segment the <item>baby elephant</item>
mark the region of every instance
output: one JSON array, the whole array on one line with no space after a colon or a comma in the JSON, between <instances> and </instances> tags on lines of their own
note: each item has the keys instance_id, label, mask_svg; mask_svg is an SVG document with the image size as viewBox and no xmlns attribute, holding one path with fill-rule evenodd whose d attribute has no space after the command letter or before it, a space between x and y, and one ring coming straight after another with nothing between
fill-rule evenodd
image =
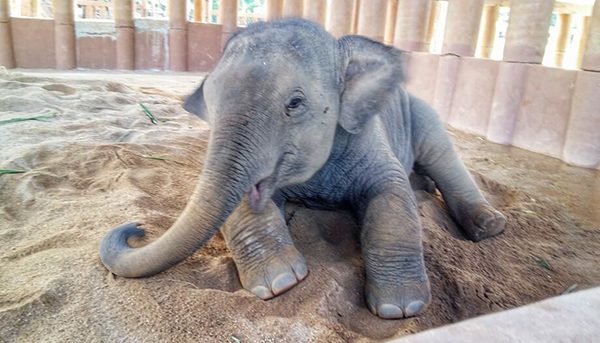
<instances>
[{"instance_id":1,"label":"baby elephant","mask_svg":"<svg viewBox=\"0 0 600 343\"><path fill-rule=\"evenodd\" d=\"M454 150L436 113L423 101L409 94L403 87L402 51L359 36L346 36L337 40L317 25L304 20L290 19L251 25L230 39L216 68L186 101L184 108L210 123L211 134L204 168L186 208L169 230L157 240L141 248L128 247L127 238L145 234L136 223L121 225L107 234L100 247L101 260L112 273L126 277L143 277L158 273L178 263L196 251L221 228L234 259L243 287L263 299L269 299L286 291L306 277L308 272L304 258L294 246L283 216L285 202L292 199L314 208L349 208L355 212L361 226L361 243L366 271L365 295L368 308L381 318L400 318L414 316L424 311L431 299L430 286L424 264L418 207L407 176L414 170L432 179L442 194L451 214L469 239L476 241L499 234L505 228L505 218L486 201Z\"/></svg>"}]
</instances>

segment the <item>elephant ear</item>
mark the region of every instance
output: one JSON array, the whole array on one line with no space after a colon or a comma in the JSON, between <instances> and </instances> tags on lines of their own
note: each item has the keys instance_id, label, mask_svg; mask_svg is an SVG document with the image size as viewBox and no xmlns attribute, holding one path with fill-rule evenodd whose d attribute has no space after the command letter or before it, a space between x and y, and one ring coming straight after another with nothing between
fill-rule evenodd
<instances>
[{"instance_id":1,"label":"elephant ear","mask_svg":"<svg viewBox=\"0 0 600 343\"><path fill-rule=\"evenodd\" d=\"M187 97L184 102L183 107L185 110L196 115L202 119L208 122L209 120L207 107L204 98L204 94L203 87L205 82L207 78L205 78L202 82L198 89L192 94Z\"/></svg>"},{"instance_id":2,"label":"elephant ear","mask_svg":"<svg viewBox=\"0 0 600 343\"><path fill-rule=\"evenodd\" d=\"M366 123L375 115L381 112L390 102L393 96L395 88L403 81L403 63L404 55L403 51L382 44L361 36L350 35L339 38L338 43L342 58L341 66L342 88L339 124L347 131L354 134L359 133Z\"/></svg>"}]
</instances>

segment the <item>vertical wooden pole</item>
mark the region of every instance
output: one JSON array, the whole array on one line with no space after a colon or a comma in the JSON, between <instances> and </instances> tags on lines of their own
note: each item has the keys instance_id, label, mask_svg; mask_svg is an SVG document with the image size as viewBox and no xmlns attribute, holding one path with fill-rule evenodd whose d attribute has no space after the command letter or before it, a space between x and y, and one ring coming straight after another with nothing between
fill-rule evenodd
<instances>
[{"instance_id":1,"label":"vertical wooden pole","mask_svg":"<svg viewBox=\"0 0 600 343\"><path fill-rule=\"evenodd\" d=\"M282 0L282 16L285 17L302 17L303 13L303 0Z\"/></svg>"},{"instance_id":2,"label":"vertical wooden pole","mask_svg":"<svg viewBox=\"0 0 600 343\"><path fill-rule=\"evenodd\" d=\"M325 22L326 10L326 0L304 0L303 9L303 17L314 22L320 24L318 25L324 26Z\"/></svg>"},{"instance_id":3,"label":"vertical wooden pole","mask_svg":"<svg viewBox=\"0 0 600 343\"><path fill-rule=\"evenodd\" d=\"M187 30L186 7L186 0L169 0L169 66L171 70L178 71L187 71Z\"/></svg>"},{"instance_id":4,"label":"vertical wooden pole","mask_svg":"<svg viewBox=\"0 0 600 343\"><path fill-rule=\"evenodd\" d=\"M223 25L223 35L222 39L223 45L237 29L237 15L238 9L237 4L237 0L221 0L219 4L219 12L218 23Z\"/></svg>"},{"instance_id":5,"label":"vertical wooden pole","mask_svg":"<svg viewBox=\"0 0 600 343\"><path fill-rule=\"evenodd\" d=\"M448 3L447 20L445 30L442 53L446 54L448 53L463 56L474 56L476 48L482 13L484 4L484 0L453 0Z\"/></svg>"},{"instance_id":6,"label":"vertical wooden pole","mask_svg":"<svg viewBox=\"0 0 600 343\"><path fill-rule=\"evenodd\" d=\"M577 58L577 67L581 68L586 47L590 24L591 20L591 16L583 16L580 24L581 28L581 33L579 39L579 44Z\"/></svg>"},{"instance_id":7,"label":"vertical wooden pole","mask_svg":"<svg viewBox=\"0 0 600 343\"><path fill-rule=\"evenodd\" d=\"M393 43L397 47L404 50L413 51L425 51L427 48L426 38L430 16L431 0L399 0L397 10L397 14L396 25Z\"/></svg>"},{"instance_id":8,"label":"vertical wooden pole","mask_svg":"<svg viewBox=\"0 0 600 343\"><path fill-rule=\"evenodd\" d=\"M31 0L31 15L34 17L38 17L40 14L40 9L38 0Z\"/></svg>"},{"instance_id":9,"label":"vertical wooden pole","mask_svg":"<svg viewBox=\"0 0 600 343\"><path fill-rule=\"evenodd\" d=\"M352 34L353 30L353 25L354 1L350 0L330 0L328 12L327 26L327 30L333 35L338 38L344 35Z\"/></svg>"},{"instance_id":10,"label":"vertical wooden pole","mask_svg":"<svg viewBox=\"0 0 600 343\"><path fill-rule=\"evenodd\" d=\"M54 23L55 29L55 47L56 69L72 69L76 68L76 54L74 24L73 0L53 0Z\"/></svg>"},{"instance_id":11,"label":"vertical wooden pole","mask_svg":"<svg viewBox=\"0 0 600 343\"><path fill-rule=\"evenodd\" d=\"M424 50L426 51L430 51L435 32L437 18L438 16L440 5L438 1L432 1L431 6L428 22L425 39L426 46Z\"/></svg>"},{"instance_id":12,"label":"vertical wooden pole","mask_svg":"<svg viewBox=\"0 0 600 343\"><path fill-rule=\"evenodd\" d=\"M266 19L270 21L275 20L282 17L282 0L266 0L267 12Z\"/></svg>"},{"instance_id":13,"label":"vertical wooden pole","mask_svg":"<svg viewBox=\"0 0 600 343\"><path fill-rule=\"evenodd\" d=\"M194 17L194 22L202 22L202 1L204 0L194 0L194 11L193 9Z\"/></svg>"},{"instance_id":14,"label":"vertical wooden pole","mask_svg":"<svg viewBox=\"0 0 600 343\"><path fill-rule=\"evenodd\" d=\"M486 5L484 9L482 21L482 26L480 50L480 57L485 58L490 58L492 51L493 51L496 34L496 24L498 19L499 13L499 5L495 4L491 5Z\"/></svg>"},{"instance_id":15,"label":"vertical wooden pole","mask_svg":"<svg viewBox=\"0 0 600 343\"><path fill-rule=\"evenodd\" d=\"M593 10L588 33L584 52L582 65L582 69L593 71L600 71L600 0L596 0Z\"/></svg>"},{"instance_id":16,"label":"vertical wooden pole","mask_svg":"<svg viewBox=\"0 0 600 343\"><path fill-rule=\"evenodd\" d=\"M16 66L15 61L13 50L13 46L11 29L10 24L10 7L9 0L0 0L0 66L3 66L7 68L13 68Z\"/></svg>"},{"instance_id":17,"label":"vertical wooden pole","mask_svg":"<svg viewBox=\"0 0 600 343\"><path fill-rule=\"evenodd\" d=\"M554 6L554 0L537 0L535 1L512 1L511 3L509 23L506 36L503 60L513 62L540 63L542 62L548 38L548 31Z\"/></svg>"},{"instance_id":18,"label":"vertical wooden pole","mask_svg":"<svg viewBox=\"0 0 600 343\"><path fill-rule=\"evenodd\" d=\"M133 17L133 4L132 0L114 0L115 27L117 35L116 50L116 55L117 69L126 69L131 70L135 68L135 31Z\"/></svg>"},{"instance_id":19,"label":"vertical wooden pole","mask_svg":"<svg viewBox=\"0 0 600 343\"><path fill-rule=\"evenodd\" d=\"M558 15L559 23L559 31L557 36L555 56L555 65L559 67L564 67L564 59L569 39L571 23L572 15L567 13L562 13Z\"/></svg>"},{"instance_id":20,"label":"vertical wooden pole","mask_svg":"<svg viewBox=\"0 0 600 343\"><path fill-rule=\"evenodd\" d=\"M386 12L384 40L385 44L392 44L394 40L394 37L397 20L398 4L399 0L388 0ZM427 0L419 0L422 1L429 1Z\"/></svg>"},{"instance_id":21,"label":"vertical wooden pole","mask_svg":"<svg viewBox=\"0 0 600 343\"><path fill-rule=\"evenodd\" d=\"M359 5L358 17L357 34L363 35L380 42L384 41L387 0L360 0Z\"/></svg>"}]
</instances>

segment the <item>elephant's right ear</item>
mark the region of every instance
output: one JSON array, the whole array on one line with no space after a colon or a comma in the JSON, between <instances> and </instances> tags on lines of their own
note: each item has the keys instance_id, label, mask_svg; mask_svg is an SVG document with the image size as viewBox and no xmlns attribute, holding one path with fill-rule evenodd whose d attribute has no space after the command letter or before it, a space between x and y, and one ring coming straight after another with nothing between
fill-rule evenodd
<instances>
[{"instance_id":1,"label":"elephant's right ear","mask_svg":"<svg viewBox=\"0 0 600 343\"><path fill-rule=\"evenodd\" d=\"M206 104L204 98L204 93L203 88L206 78L202 82L198 89L192 94L187 97L184 102L183 107L185 110L196 115L202 119L208 122L209 121L208 116L208 112Z\"/></svg>"}]
</instances>

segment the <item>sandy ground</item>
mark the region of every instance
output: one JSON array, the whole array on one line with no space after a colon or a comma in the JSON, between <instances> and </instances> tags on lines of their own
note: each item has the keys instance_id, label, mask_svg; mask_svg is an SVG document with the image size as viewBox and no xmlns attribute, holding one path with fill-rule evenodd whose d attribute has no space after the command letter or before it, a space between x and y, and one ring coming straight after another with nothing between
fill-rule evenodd
<instances>
[{"instance_id":1,"label":"sandy ground","mask_svg":"<svg viewBox=\"0 0 600 343\"><path fill-rule=\"evenodd\" d=\"M287 208L287 219L297 247L307 258L310 274L300 285L274 300L263 302L241 288L228 250L219 236L183 263L154 277L139 279L114 278L101 264L97 253L99 242L108 229L134 218L143 222L153 238L162 234L178 216L192 190L205 153L208 130L206 124L181 109L181 96L191 91L200 79L199 75L7 72L0 72L0 121L45 113L56 115L46 121L28 121L0 124L0 169L22 169L27 173L0 175L0 342L183 342L187 341L244 342L372 341L396 337L558 295L566 290L583 289L600 284L600 173L568 166L558 160L490 143L471 135L450 131L458 149L487 196L508 218L508 231L500 236L477 244L463 239L438 196L417 192L424 228L425 259L432 285L433 300L428 312L417 318L392 321L379 319L368 312L363 301L363 273L355 222L351 214L308 210L294 205ZM142 101L159 120L157 126L151 123L139 106Z\"/></svg>"}]
</instances>

